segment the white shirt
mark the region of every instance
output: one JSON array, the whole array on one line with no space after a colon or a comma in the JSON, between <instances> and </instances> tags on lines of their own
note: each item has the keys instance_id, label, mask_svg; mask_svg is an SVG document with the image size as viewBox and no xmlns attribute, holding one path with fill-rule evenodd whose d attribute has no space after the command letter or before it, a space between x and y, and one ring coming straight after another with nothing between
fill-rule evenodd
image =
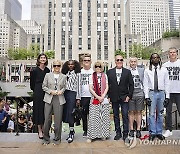
<instances>
[{"instance_id":1,"label":"white shirt","mask_svg":"<svg viewBox=\"0 0 180 154\"><path fill-rule=\"evenodd\" d=\"M122 67L121 69L117 69L116 67L116 75L118 84L119 84L122 72Z\"/></svg>"},{"instance_id":2,"label":"white shirt","mask_svg":"<svg viewBox=\"0 0 180 154\"><path fill-rule=\"evenodd\" d=\"M174 62L167 61L169 62L164 63L163 66L167 68L165 69L167 69L170 83L170 93L180 93L180 60L178 60Z\"/></svg>"},{"instance_id":3,"label":"white shirt","mask_svg":"<svg viewBox=\"0 0 180 154\"><path fill-rule=\"evenodd\" d=\"M8 129L10 129L14 130L14 122L11 120L9 120L8 127Z\"/></svg>"},{"instance_id":4,"label":"white shirt","mask_svg":"<svg viewBox=\"0 0 180 154\"><path fill-rule=\"evenodd\" d=\"M55 74L54 72L54 78L57 79L59 78L59 74Z\"/></svg>"},{"instance_id":5,"label":"white shirt","mask_svg":"<svg viewBox=\"0 0 180 154\"><path fill-rule=\"evenodd\" d=\"M161 70L159 66L157 68L158 84L158 90L164 90L166 95L166 98L169 98L169 87L170 85L169 80L167 76L168 76L168 73L166 69L167 68L161 67ZM152 91L154 88L154 74L155 70L153 65L152 67L152 71L150 70L149 69L149 68L145 70L144 75L144 88L145 98L149 98L149 92L150 88Z\"/></svg>"},{"instance_id":6,"label":"white shirt","mask_svg":"<svg viewBox=\"0 0 180 154\"><path fill-rule=\"evenodd\" d=\"M93 72L94 72L92 68L88 69L90 70L81 69L81 97L91 97L91 94L89 90L89 76L93 74Z\"/></svg>"}]
</instances>

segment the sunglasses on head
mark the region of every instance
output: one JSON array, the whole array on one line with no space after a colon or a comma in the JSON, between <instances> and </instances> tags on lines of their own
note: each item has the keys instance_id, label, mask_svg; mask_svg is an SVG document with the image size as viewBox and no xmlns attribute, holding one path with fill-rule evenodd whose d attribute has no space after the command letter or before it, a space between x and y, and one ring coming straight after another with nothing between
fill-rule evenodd
<instances>
[{"instance_id":1,"label":"sunglasses on head","mask_svg":"<svg viewBox=\"0 0 180 154\"><path fill-rule=\"evenodd\" d=\"M53 65L53 67L61 67L61 65Z\"/></svg>"},{"instance_id":2,"label":"sunglasses on head","mask_svg":"<svg viewBox=\"0 0 180 154\"><path fill-rule=\"evenodd\" d=\"M95 65L95 68L101 68L101 66L97 65Z\"/></svg>"},{"instance_id":3,"label":"sunglasses on head","mask_svg":"<svg viewBox=\"0 0 180 154\"><path fill-rule=\"evenodd\" d=\"M116 59L117 62L121 62L119 61L123 62L123 59Z\"/></svg>"},{"instance_id":4,"label":"sunglasses on head","mask_svg":"<svg viewBox=\"0 0 180 154\"><path fill-rule=\"evenodd\" d=\"M85 62L90 62L92 60L82 60Z\"/></svg>"}]
</instances>

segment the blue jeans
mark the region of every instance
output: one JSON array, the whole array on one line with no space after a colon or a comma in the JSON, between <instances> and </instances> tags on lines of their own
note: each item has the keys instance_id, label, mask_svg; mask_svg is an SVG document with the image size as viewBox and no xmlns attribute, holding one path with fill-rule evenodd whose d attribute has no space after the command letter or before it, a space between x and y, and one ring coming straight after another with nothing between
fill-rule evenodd
<instances>
[{"instance_id":1,"label":"blue jeans","mask_svg":"<svg viewBox=\"0 0 180 154\"><path fill-rule=\"evenodd\" d=\"M154 92L156 91L150 91L149 94L149 96L151 100L150 112L149 121L149 125L150 129L149 127L150 134L162 134L163 118L164 107L163 105L165 98L165 92L163 91Z\"/></svg>"}]
</instances>

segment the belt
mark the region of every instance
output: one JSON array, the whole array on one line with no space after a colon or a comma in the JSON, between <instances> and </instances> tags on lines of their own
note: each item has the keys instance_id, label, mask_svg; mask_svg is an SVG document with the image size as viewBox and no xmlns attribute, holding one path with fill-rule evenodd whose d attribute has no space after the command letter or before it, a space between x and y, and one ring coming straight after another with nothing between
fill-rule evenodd
<instances>
[{"instance_id":1,"label":"belt","mask_svg":"<svg viewBox=\"0 0 180 154\"><path fill-rule=\"evenodd\" d=\"M156 92L165 91L163 90L156 90L150 89L150 91L154 91Z\"/></svg>"}]
</instances>

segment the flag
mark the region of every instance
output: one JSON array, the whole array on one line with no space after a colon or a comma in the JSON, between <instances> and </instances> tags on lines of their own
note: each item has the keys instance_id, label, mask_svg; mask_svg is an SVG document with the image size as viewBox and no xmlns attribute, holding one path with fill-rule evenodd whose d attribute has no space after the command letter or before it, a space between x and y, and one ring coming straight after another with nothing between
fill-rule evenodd
<instances>
[{"instance_id":1,"label":"flag","mask_svg":"<svg viewBox=\"0 0 180 154\"><path fill-rule=\"evenodd\" d=\"M24 72L26 72L26 62L24 65Z\"/></svg>"},{"instance_id":2,"label":"flag","mask_svg":"<svg viewBox=\"0 0 180 154\"><path fill-rule=\"evenodd\" d=\"M31 62L30 73L32 70L32 62Z\"/></svg>"},{"instance_id":3,"label":"flag","mask_svg":"<svg viewBox=\"0 0 180 154\"><path fill-rule=\"evenodd\" d=\"M8 64L8 69L9 77L11 74L11 66L12 65Z\"/></svg>"},{"instance_id":4,"label":"flag","mask_svg":"<svg viewBox=\"0 0 180 154\"><path fill-rule=\"evenodd\" d=\"M16 61L15 64L14 71L16 77Z\"/></svg>"},{"instance_id":5,"label":"flag","mask_svg":"<svg viewBox=\"0 0 180 154\"><path fill-rule=\"evenodd\" d=\"M5 76L5 67L3 63L2 72L2 76Z\"/></svg>"},{"instance_id":6,"label":"flag","mask_svg":"<svg viewBox=\"0 0 180 154\"><path fill-rule=\"evenodd\" d=\"M112 68L112 61L111 64L110 68Z\"/></svg>"},{"instance_id":7,"label":"flag","mask_svg":"<svg viewBox=\"0 0 180 154\"><path fill-rule=\"evenodd\" d=\"M51 71L52 73L52 69L53 67L51 62L51 64Z\"/></svg>"},{"instance_id":8,"label":"flag","mask_svg":"<svg viewBox=\"0 0 180 154\"><path fill-rule=\"evenodd\" d=\"M21 74L22 62L19 66L18 74L21 76Z\"/></svg>"}]
</instances>

